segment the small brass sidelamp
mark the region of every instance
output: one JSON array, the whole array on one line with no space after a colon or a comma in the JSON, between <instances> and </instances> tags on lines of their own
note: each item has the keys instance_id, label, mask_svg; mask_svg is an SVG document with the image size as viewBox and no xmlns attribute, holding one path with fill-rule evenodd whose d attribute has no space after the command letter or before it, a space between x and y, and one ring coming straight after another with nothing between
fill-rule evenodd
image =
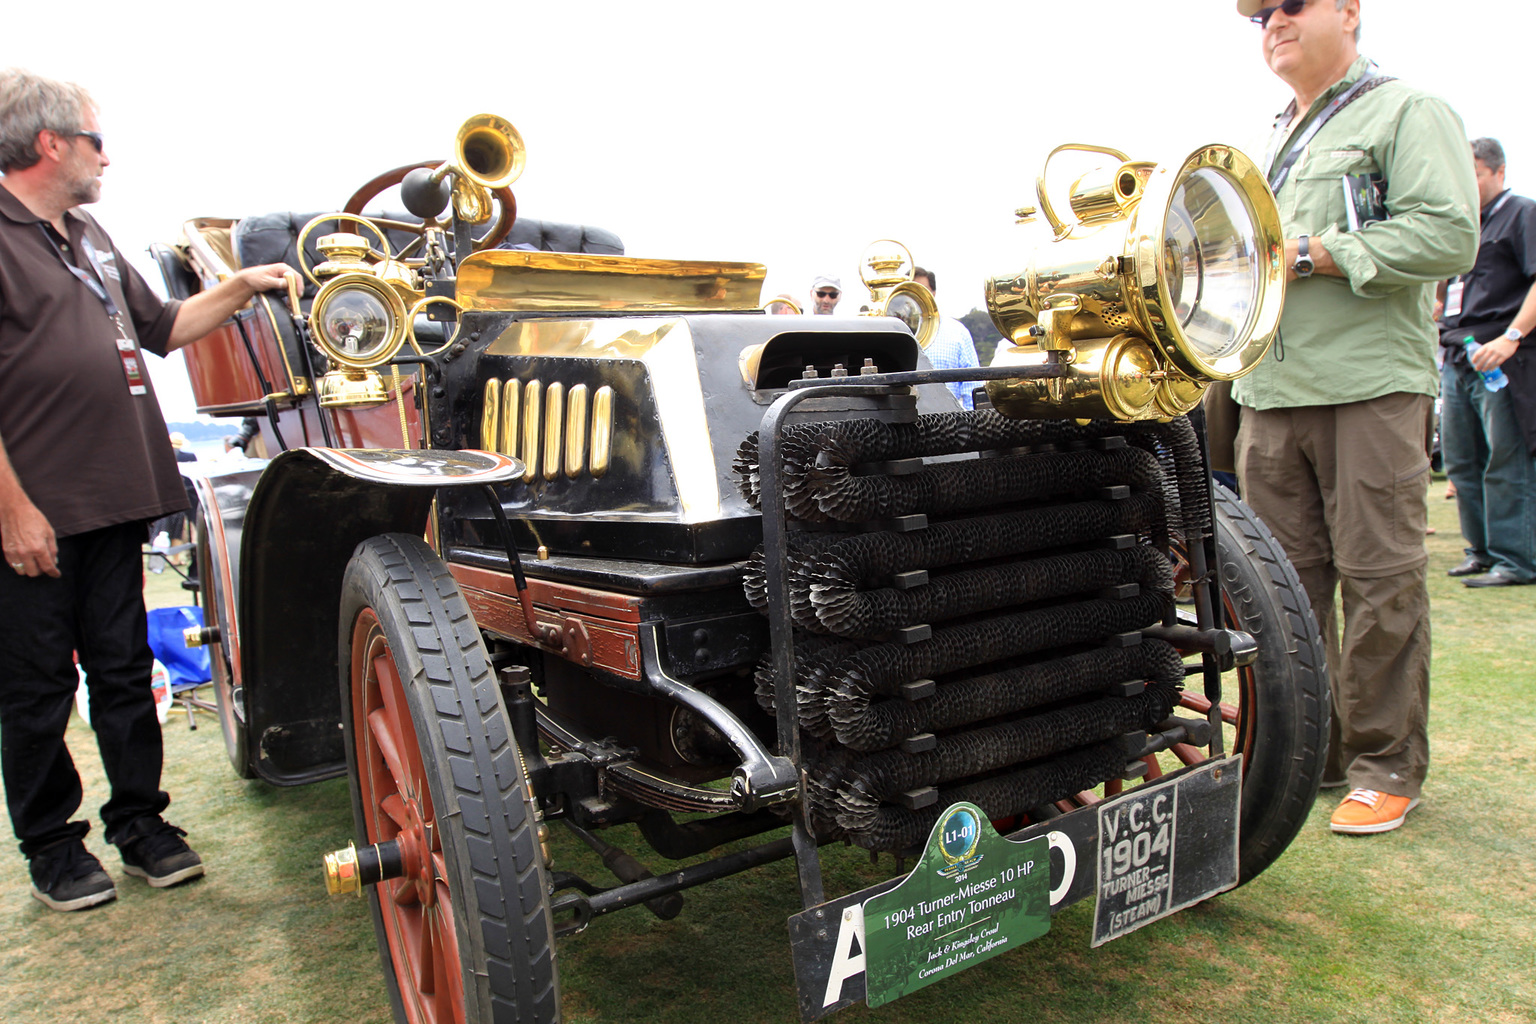
<instances>
[{"instance_id":1,"label":"small brass sidelamp","mask_svg":"<svg viewBox=\"0 0 1536 1024\"><path fill-rule=\"evenodd\" d=\"M995 380L986 385L992 404L1009 416L1139 419L1174 417L1195 408L1209 382L1241 378L1264 356L1277 333L1284 293L1284 241L1276 202L1262 173L1250 159L1230 146L1208 144L1174 165L1139 162L1114 149L1070 143L1052 150L1037 182L1038 206L1018 210L1022 222L1045 219L1035 230L1048 229L1023 273L991 277L986 286L987 309L1004 337L996 365L1039 365L1054 351L1065 354L1066 377ZM1080 176L1069 189L1069 217L1058 216L1044 180L1052 158L1066 149L1097 153L1116 161Z\"/></svg>"},{"instance_id":2,"label":"small brass sidelamp","mask_svg":"<svg viewBox=\"0 0 1536 1024\"><path fill-rule=\"evenodd\" d=\"M902 321L913 334L920 346L925 349L931 344L937 333L939 321L936 301L929 289L913 281L915 264L907 247L901 243L890 239L881 239L870 244L860 258L860 276L871 295L871 300L863 315L894 317Z\"/></svg>"}]
</instances>

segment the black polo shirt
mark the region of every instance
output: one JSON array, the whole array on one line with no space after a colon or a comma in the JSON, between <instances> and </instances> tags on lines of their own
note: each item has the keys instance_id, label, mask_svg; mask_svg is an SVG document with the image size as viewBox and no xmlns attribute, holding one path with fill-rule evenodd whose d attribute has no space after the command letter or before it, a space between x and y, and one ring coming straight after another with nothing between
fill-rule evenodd
<instances>
[{"instance_id":1,"label":"black polo shirt","mask_svg":"<svg viewBox=\"0 0 1536 1024\"><path fill-rule=\"evenodd\" d=\"M1470 334L1479 344L1497 339L1507 330L1536 279L1536 201L1506 191L1483 208L1479 248L1474 268L1463 279L1462 309L1459 315L1441 319L1441 344L1447 349L1447 356L1459 364L1465 364L1464 339ZM1536 339L1528 337L1521 341L1522 348L1536 344Z\"/></svg>"},{"instance_id":2,"label":"black polo shirt","mask_svg":"<svg viewBox=\"0 0 1536 1024\"><path fill-rule=\"evenodd\" d=\"M187 507L186 497L154 389L141 365L147 394L131 395L116 341L119 335L102 302L61 261L65 258L92 274L80 247L90 245L128 330L144 348L163 355L180 303L162 301L121 255L95 220L78 208L65 213L67 237L44 235L53 230L0 183L0 438L24 490L61 537L120 523L155 518Z\"/></svg>"}]
</instances>

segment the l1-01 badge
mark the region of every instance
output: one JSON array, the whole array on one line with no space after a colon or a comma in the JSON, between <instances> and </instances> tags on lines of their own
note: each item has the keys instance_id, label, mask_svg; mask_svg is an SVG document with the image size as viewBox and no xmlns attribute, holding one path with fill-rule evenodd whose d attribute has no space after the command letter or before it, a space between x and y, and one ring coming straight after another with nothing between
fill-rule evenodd
<instances>
[{"instance_id":1,"label":"l1-01 badge","mask_svg":"<svg viewBox=\"0 0 1536 1024\"><path fill-rule=\"evenodd\" d=\"M865 900L867 1005L877 1007L1040 936L1049 931L1049 844L1044 836L1018 843L1000 837L977 805L961 802L948 807L936 821L917 866L898 887Z\"/></svg>"}]
</instances>

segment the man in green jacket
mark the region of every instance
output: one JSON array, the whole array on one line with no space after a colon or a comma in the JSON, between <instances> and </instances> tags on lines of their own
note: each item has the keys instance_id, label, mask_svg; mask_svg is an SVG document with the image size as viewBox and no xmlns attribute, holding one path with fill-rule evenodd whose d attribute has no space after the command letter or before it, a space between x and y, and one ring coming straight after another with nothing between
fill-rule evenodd
<instances>
[{"instance_id":1,"label":"man in green jacket","mask_svg":"<svg viewBox=\"0 0 1536 1024\"><path fill-rule=\"evenodd\" d=\"M1238 11L1261 25L1265 62L1294 92L1294 103L1276 119L1268 167L1287 235L1288 295L1275 352L1233 388L1242 413L1235 451L1243 495L1268 524L1295 564L1328 641L1334 715L1324 786L1350 785L1330 824L1336 833L1367 834L1397 829L1418 801L1428 767L1427 717L1431 631L1426 573L1428 433L1437 381L1432 305L1435 282L1470 269L1477 250L1478 194L1461 121L1446 103L1380 73L1358 51L1360 0L1237 0ZM1333 610L1336 590L1342 592L1343 644Z\"/></svg>"}]
</instances>

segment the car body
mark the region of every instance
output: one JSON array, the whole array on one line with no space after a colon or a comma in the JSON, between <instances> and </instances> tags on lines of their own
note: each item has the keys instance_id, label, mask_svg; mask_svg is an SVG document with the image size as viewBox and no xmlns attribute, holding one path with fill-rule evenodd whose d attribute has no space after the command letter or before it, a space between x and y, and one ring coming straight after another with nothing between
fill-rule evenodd
<instances>
[{"instance_id":1,"label":"car body","mask_svg":"<svg viewBox=\"0 0 1536 1024\"><path fill-rule=\"evenodd\" d=\"M1031 876L1003 888L1039 930L1051 911L1094 895L1104 941L1252 877L1280 855L1315 795L1327 728L1327 678L1300 583L1264 527L1207 475L1197 413L1203 381L1239 375L1261 358L1279 309L1262 257L1275 245L1273 199L1231 147L1207 146L1166 178L1167 168L1118 159L1101 185L1080 185L1065 224L1040 194L1067 257L988 284L993 313L1016 357L997 367L935 372L921 353L937 309L910 280L910 255L884 242L864 262L873 316L771 316L759 306L764 267L754 264L636 259L601 230L518 219L509 187L524 159L515 128L488 114L466 121L447 160L381 174L338 212L189 221L178 244L156 252L173 294L190 294L238 266L283 259L295 267L289 296L266 296L187 351L201 412L258 419L260 463L241 462L199 480L200 577L219 706L232 767L280 786L348 774L359 844L325 858L336 891L366 886L398 1020L555 1020L560 1016L554 945L598 916L637 905L675 917L685 889L771 860L794 856L805 910L790 920L803 1019L910 990L886 980L870 908L922 868L860 893L827 894L817 848L834 838L899 858L936 859L944 885L990 860L994 881ZM1250 275L1254 308L1219 353L1193 346L1163 321L1198 307L1168 278L1162 249L1182 230L1204 263L1189 273ZM569 826L616 877L599 883L558 869L548 856L548 829ZM603 828L633 822L656 857L691 863L658 873L601 838ZM1224 210L1247 209L1257 227L1233 241L1203 234ZM398 184L409 215L363 215L379 190ZM976 411L965 413L943 385L985 380ZM1228 188L1227 207L1197 194L1201 180ZM902 924L891 935L926 942L927 923ZM1190 825L1174 854L1171 807Z\"/></svg>"}]
</instances>

